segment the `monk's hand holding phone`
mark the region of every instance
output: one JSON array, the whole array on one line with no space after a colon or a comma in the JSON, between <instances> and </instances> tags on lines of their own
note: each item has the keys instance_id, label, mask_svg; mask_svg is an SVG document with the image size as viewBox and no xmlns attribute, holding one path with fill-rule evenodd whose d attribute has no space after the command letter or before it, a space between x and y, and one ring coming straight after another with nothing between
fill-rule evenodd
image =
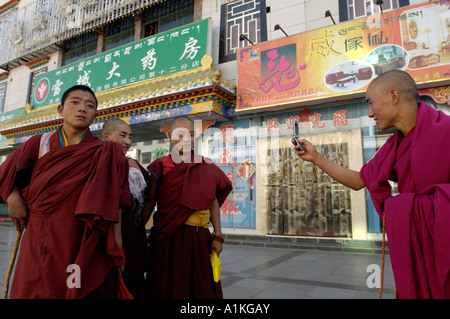
<instances>
[{"instance_id":1,"label":"monk's hand holding phone","mask_svg":"<svg viewBox=\"0 0 450 319\"><path fill-rule=\"evenodd\" d=\"M299 139L299 125L298 121L294 121L294 132L292 142L293 143L296 150L305 151L305 149L302 143L300 143L298 137Z\"/></svg>"}]
</instances>

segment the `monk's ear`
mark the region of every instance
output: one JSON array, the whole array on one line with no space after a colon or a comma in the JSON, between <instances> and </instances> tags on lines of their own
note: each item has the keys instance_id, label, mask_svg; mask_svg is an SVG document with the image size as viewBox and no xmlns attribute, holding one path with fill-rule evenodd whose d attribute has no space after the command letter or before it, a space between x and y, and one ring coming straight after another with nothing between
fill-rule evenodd
<instances>
[{"instance_id":1,"label":"monk's ear","mask_svg":"<svg viewBox=\"0 0 450 319\"><path fill-rule=\"evenodd\" d=\"M63 116L63 108L62 104L59 104L57 108L58 112L59 115L62 116Z\"/></svg>"},{"instance_id":2,"label":"monk's ear","mask_svg":"<svg viewBox=\"0 0 450 319\"><path fill-rule=\"evenodd\" d=\"M108 140L108 132L103 132L102 135L102 139L104 140Z\"/></svg>"},{"instance_id":3,"label":"monk's ear","mask_svg":"<svg viewBox=\"0 0 450 319\"><path fill-rule=\"evenodd\" d=\"M390 96L392 100L392 101L394 104L398 102L399 100L400 95L399 94L398 90L394 89L393 88L390 92Z\"/></svg>"}]
</instances>

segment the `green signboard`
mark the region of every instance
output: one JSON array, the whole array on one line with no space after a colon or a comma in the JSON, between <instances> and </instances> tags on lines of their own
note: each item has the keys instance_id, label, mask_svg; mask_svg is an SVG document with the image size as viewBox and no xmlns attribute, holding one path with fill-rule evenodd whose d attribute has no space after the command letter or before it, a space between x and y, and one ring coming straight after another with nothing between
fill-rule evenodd
<instances>
[{"instance_id":1,"label":"green signboard","mask_svg":"<svg viewBox=\"0 0 450 319\"><path fill-rule=\"evenodd\" d=\"M25 108L20 108L15 110L3 113L0 114L0 123L2 123L10 120L21 115L25 114L26 112ZM4 147L9 145L9 141L8 138L7 138L2 135L0 135L0 148Z\"/></svg>"},{"instance_id":2,"label":"green signboard","mask_svg":"<svg viewBox=\"0 0 450 319\"><path fill-rule=\"evenodd\" d=\"M32 107L37 108L55 103L59 103L62 95L67 89L77 84L89 86L96 93L137 82L196 68L201 66L201 59L206 54L210 54L208 39L209 31L209 20L206 19L122 46L100 54L43 74L36 77L36 83L33 95Z\"/></svg>"},{"instance_id":3,"label":"green signboard","mask_svg":"<svg viewBox=\"0 0 450 319\"><path fill-rule=\"evenodd\" d=\"M10 120L21 115L25 114L26 112L25 108L20 108L8 112L0 113L0 123L2 123Z\"/></svg>"}]
</instances>

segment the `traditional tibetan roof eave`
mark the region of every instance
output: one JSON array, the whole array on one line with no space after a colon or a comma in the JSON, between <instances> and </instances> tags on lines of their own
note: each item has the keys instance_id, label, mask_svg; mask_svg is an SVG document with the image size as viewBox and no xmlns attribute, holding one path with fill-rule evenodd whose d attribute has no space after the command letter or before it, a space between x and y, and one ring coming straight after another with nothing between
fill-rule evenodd
<instances>
[{"instance_id":1,"label":"traditional tibetan roof eave","mask_svg":"<svg viewBox=\"0 0 450 319\"><path fill-rule=\"evenodd\" d=\"M427 88L419 89L419 95L422 96L428 96L433 99L434 102L438 104L446 104L450 106L450 86L439 86L441 87Z\"/></svg>"},{"instance_id":2,"label":"traditional tibetan roof eave","mask_svg":"<svg viewBox=\"0 0 450 319\"><path fill-rule=\"evenodd\" d=\"M101 122L106 120L110 117L129 117L133 115L156 112L189 105L197 113L208 109L226 118L219 108L225 108L234 112L236 98L234 86L222 78L221 71L213 69L209 65L196 69L168 76L139 82L101 92L96 94L99 103L95 122ZM32 110L28 105L27 113L4 123L0 124L0 134L10 138L28 136L53 130L62 124L62 119L57 110L58 103ZM210 107L205 108L205 102L211 102ZM198 104L200 110L195 110Z\"/></svg>"}]
</instances>

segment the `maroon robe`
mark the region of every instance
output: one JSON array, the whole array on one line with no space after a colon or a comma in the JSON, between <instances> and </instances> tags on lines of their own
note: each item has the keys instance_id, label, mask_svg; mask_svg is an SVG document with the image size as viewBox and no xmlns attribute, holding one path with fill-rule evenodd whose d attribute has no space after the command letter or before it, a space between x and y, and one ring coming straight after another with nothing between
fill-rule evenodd
<instances>
[{"instance_id":1,"label":"maroon robe","mask_svg":"<svg viewBox=\"0 0 450 319\"><path fill-rule=\"evenodd\" d=\"M5 200L18 183L23 198L28 206L29 220L22 239L9 298L83 298L94 292L115 270L124 260L113 234L113 224L117 222L119 217L119 208L130 205L130 193L128 183L128 163L119 144L112 142L104 142L94 137L90 131L79 144L61 147L56 131L51 137L49 152L38 159L40 135L32 137L17 150L8 156L7 160L0 167L0 196ZM71 273L68 266L76 264L80 270L81 287L68 288L67 280ZM32 175L22 174L28 170Z\"/></svg>"},{"instance_id":2,"label":"maroon robe","mask_svg":"<svg viewBox=\"0 0 450 319\"><path fill-rule=\"evenodd\" d=\"M207 162L203 157L196 155L192 157L192 162L175 164L169 155L158 159L149 165L148 169L157 179L157 210L154 215L154 225L151 230L149 238L150 250L150 266L147 275L147 280L150 298L192 299L223 298L220 283L213 282L212 271L209 258L212 239L209 229L201 227L189 226L183 224L194 211L208 209L216 197L220 207L232 189L232 183L226 176L215 164Z\"/></svg>"},{"instance_id":3,"label":"maroon robe","mask_svg":"<svg viewBox=\"0 0 450 319\"><path fill-rule=\"evenodd\" d=\"M399 130L389 138L372 159L361 169L361 177L369 191L375 207L380 216L385 213L387 234L392 265L399 298L450 298L450 138L450 117L420 101L416 124L405 137ZM391 197L391 188L387 180L398 182L399 195Z\"/></svg>"}]
</instances>

